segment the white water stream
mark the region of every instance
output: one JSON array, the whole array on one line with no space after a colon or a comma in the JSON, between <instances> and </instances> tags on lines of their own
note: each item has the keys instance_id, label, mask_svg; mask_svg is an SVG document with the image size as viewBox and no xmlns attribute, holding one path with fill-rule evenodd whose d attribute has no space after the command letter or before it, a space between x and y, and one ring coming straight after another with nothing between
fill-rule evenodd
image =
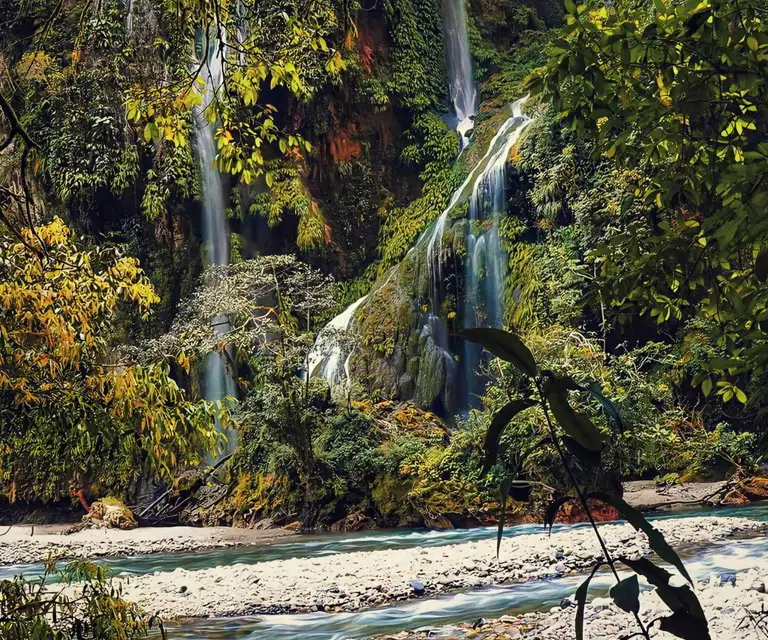
<instances>
[{"instance_id":1,"label":"white water stream","mask_svg":"<svg viewBox=\"0 0 768 640\"><path fill-rule=\"evenodd\" d=\"M207 121L205 114L206 108L214 101L223 84L223 59L217 40L207 42L203 36L203 53L208 61L202 67L201 73L205 84L203 104L195 109L198 154L201 174L203 236L206 263L210 265L222 265L229 263L229 231L225 213L225 192L220 173L216 165L216 147L214 134L218 125ZM236 393L235 382L226 365L225 356L213 352L204 359L204 397L210 401L219 401L226 397L234 397ZM225 432L227 442L221 455L225 455L234 451L236 447L235 432L230 429ZM225 333L230 329L226 317L213 318L214 330L218 333Z\"/></svg>"},{"instance_id":2,"label":"white water stream","mask_svg":"<svg viewBox=\"0 0 768 640\"><path fill-rule=\"evenodd\" d=\"M473 78L472 65L466 23L466 12L464 0L443 0L442 4L443 22L449 83L449 91L458 121L457 130L460 136L462 150L468 142L467 133L473 129L474 125L473 118L476 113L477 96Z\"/></svg>"}]
</instances>

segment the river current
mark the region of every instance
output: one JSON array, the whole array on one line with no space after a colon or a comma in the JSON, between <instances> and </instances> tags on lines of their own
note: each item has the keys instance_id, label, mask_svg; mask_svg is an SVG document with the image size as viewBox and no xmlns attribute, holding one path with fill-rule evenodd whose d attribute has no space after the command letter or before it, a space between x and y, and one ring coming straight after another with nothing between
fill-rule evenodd
<instances>
[{"instance_id":1,"label":"river current","mask_svg":"<svg viewBox=\"0 0 768 640\"><path fill-rule=\"evenodd\" d=\"M291 615L204 619L166 625L169 639L217 640L227 638L247 638L253 640L352 640L376 635L469 621L474 619L548 609L573 593L584 576L576 575L556 579L474 590L348 613L315 613ZM363 532L355 534L321 534L278 540L270 544L208 550L183 554L157 554L141 556L107 558L100 560L119 576L171 571L179 567L190 570L299 557L313 557L361 551L447 545L495 537L496 527L483 528L444 531L416 530ZM702 548L681 550L688 570L695 579L703 579L712 574L737 573L754 566L754 559L768 553L768 536L714 543ZM740 516L768 521L768 505L712 509L699 508L656 515L649 519L677 518L698 515ZM0 579L20 573L30 578L40 573L41 565L19 565L0 568ZM598 575L592 583L591 596L604 595L613 582L608 575ZM506 527L505 536L541 532L541 525L527 524ZM580 525L555 525L554 531L586 526ZM614 523L603 523L601 527L612 527Z\"/></svg>"}]
</instances>

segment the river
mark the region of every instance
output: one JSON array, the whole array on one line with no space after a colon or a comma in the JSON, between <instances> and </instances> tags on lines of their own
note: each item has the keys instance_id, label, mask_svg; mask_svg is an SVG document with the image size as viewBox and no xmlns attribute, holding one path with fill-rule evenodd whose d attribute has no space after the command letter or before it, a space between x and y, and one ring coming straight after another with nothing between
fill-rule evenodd
<instances>
[{"instance_id":1,"label":"river","mask_svg":"<svg viewBox=\"0 0 768 640\"><path fill-rule=\"evenodd\" d=\"M548 609L573 593L584 576L576 575L560 578L463 592L348 613L315 613L291 615L202 619L167 625L168 638L204 640L239 638L279 640L300 638L308 640L352 640L378 634L442 625L505 614ZM255 546L216 549L184 554L159 554L139 556L100 559L117 574L141 574L170 571L178 568L199 569L298 557L314 557L360 551L446 545L493 537L497 534L494 526L474 529L442 531L418 530L361 532L356 534L320 534ZM713 573L736 573L754 566L754 558L768 554L768 536L715 543L702 548L680 550L684 556L687 568L695 579L703 579ZM751 506L711 509L698 508L652 516L650 520L702 515L740 516L768 522L768 504ZM0 567L0 578L21 572L29 577L39 574L41 565L18 565L11 567ZM508 526L504 535L511 536L542 531L540 524ZM595 577L592 596L606 591L612 582L608 575ZM587 525L555 525L554 531ZM602 527L616 526L605 522Z\"/></svg>"}]
</instances>

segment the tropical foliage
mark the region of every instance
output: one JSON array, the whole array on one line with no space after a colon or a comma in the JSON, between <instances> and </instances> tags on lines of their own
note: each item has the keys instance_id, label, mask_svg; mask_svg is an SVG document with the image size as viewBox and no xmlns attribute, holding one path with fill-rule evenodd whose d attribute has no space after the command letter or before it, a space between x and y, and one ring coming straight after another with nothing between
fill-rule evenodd
<instances>
[{"instance_id":1,"label":"tropical foliage","mask_svg":"<svg viewBox=\"0 0 768 640\"><path fill-rule=\"evenodd\" d=\"M159 478L171 476L178 467L199 462L201 453L217 444L211 405L188 402L185 393L169 375L168 368L158 361L139 365L108 358L112 324L121 305L144 318L158 297L135 259L122 256L114 247L102 246L91 249L80 248L61 219L55 218L50 224L21 229L21 240L6 239L0 246L0 385L2 418L0 456L0 483L11 502L18 497L58 498L69 493L70 482L79 487L93 483L123 491L145 473Z\"/></svg>"},{"instance_id":2,"label":"tropical foliage","mask_svg":"<svg viewBox=\"0 0 768 640\"><path fill-rule=\"evenodd\" d=\"M60 569L52 559L46 562L44 574L39 578L27 581L22 577L0 580L0 634L9 640L24 640L31 638L50 640L88 639L99 640L133 640L149 637L151 631L158 629L164 634L162 622L143 613L137 606L122 599L119 586L113 584L105 569L85 561L73 562ZM75 583L78 589L77 593L71 593ZM53 581L58 582L57 588L51 589ZM69 594L64 593L69 586Z\"/></svg>"},{"instance_id":3,"label":"tropical foliage","mask_svg":"<svg viewBox=\"0 0 768 640\"><path fill-rule=\"evenodd\" d=\"M768 147L765 142L765 62L768 58L768 36L761 2L701 2L693 0L676 4L656 2L652 11L621 5L596 9L567 2L567 25L549 51L547 67L530 85L545 92L570 127L594 144L593 154L611 159L631 173L620 205L601 244L589 255L599 271L612 322L630 323L635 314L647 315L692 344L683 357L694 358L693 337L704 333L713 353L697 369L694 380L706 396L714 391L726 402L761 403L765 335L761 328L766 318L766 231L762 216L768 196L762 180Z\"/></svg>"},{"instance_id":4,"label":"tropical foliage","mask_svg":"<svg viewBox=\"0 0 768 640\"><path fill-rule=\"evenodd\" d=\"M717 479L754 472L764 450L768 250L763 211L766 205L765 10L759 1L604 2L473 0L465 4L480 105L469 146L461 151L449 99L440 4L432 0L387 0L383 2L184 0L29 1L0 4L0 490L15 502L65 499L73 489L136 500L140 478L167 485L222 450L221 428L237 428L239 448L223 472L231 490L214 521L294 516L308 526L342 523L352 514L383 524L450 525L489 522L528 510L544 515L553 499L578 498L574 488L605 492L623 478ZM529 347L531 356L469 359L457 334L470 314L485 319L487 308L463 309L471 233L488 231L491 220L468 220L465 200L453 208L428 266L417 243L488 149L512 101L531 91L524 109L533 120L510 148L498 229L505 265L503 322ZM370 289L379 291L351 319L356 331L338 336L352 380L340 390L306 374L318 362L311 348L323 324ZM232 263L205 268L203 173L221 184ZM205 402L205 361L221 357L236 388L219 406ZM483 390L460 407L446 395L448 373L459 371ZM482 467L487 433L498 434L496 459ZM201 145L213 138L213 166L200 166ZM448 293L429 305L436 272ZM472 272L480 288L490 272L485 263ZM513 478L509 495L499 499L498 486Z\"/></svg>"},{"instance_id":5,"label":"tropical foliage","mask_svg":"<svg viewBox=\"0 0 768 640\"><path fill-rule=\"evenodd\" d=\"M566 503L577 500L585 511L602 550L603 560L596 565L589 576L576 591L577 611L575 618L575 633L577 638L583 638L584 610L590 582L603 562L608 565L616 581L609 594L618 607L634 616L640 635L650 639L649 627L659 622L659 628L681 638L709 638L708 624L701 605L692 589L693 581L678 555L659 532L635 509L622 499L619 481L602 464L602 455L610 439L621 438L624 428L621 415L615 405L592 385L582 386L571 378L548 371L541 371L532 353L517 335L498 329L484 328L462 330L462 338L480 344L497 357L512 364L525 378L529 391L511 399L494 415L485 437L485 472L496 463L502 435L508 424L520 413L538 405L544 415L548 433L535 447L554 447L566 472L573 495L556 495L546 510L545 525L553 523L560 508ZM621 580L616 568L616 561L606 546L592 516L589 498L596 498L610 504L637 530L645 533L651 548L661 559L674 567L689 583L682 586L671 586L671 574L646 559L634 560L623 558L622 562L638 574ZM638 575L642 575L657 588L660 597L672 614L654 620L647 626L640 618ZM570 392L580 392L593 396L609 419L613 429L612 438L593 423L587 414L575 410L569 398ZM506 496L514 484L528 482L519 478L521 468L511 468L502 483L502 515L506 504ZM500 547L504 523L503 514L499 522L497 553Z\"/></svg>"}]
</instances>

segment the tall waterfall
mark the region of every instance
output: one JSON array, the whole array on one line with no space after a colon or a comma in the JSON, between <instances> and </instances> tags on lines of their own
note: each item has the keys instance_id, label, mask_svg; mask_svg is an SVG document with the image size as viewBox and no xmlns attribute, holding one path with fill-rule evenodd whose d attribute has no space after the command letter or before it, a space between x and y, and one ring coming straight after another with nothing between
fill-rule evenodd
<instances>
[{"instance_id":1,"label":"tall waterfall","mask_svg":"<svg viewBox=\"0 0 768 640\"><path fill-rule=\"evenodd\" d=\"M476 90L474 84L472 70L472 63L469 46L466 23L466 12L464 0L443 0L442 7L450 94L458 121L457 131L460 133L462 150L466 145L467 141L466 135L473 127L472 117L476 114Z\"/></svg>"},{"instance_id":2,"label":"tall waterfall","mask_svg":"<svg viewBox=\"0 0 768 640\"><path fill-rule=\"evenodd\" d=\"M126 31L130 34L133 28L133 18L134 0L125 0L126 12Z\"/></svg>"},{"instance_id":3,"label":"tall waterfall","mask_svg":"<svg viewBox=\"0 0 768 640\"><path fill-rule=\"evenodd\" d=\"M482 356L481 350L451 338L444 307L452 295L456 316L451 327L501 326L504 307L504 285L507 257L499 238L499 224L506 211L506 173L509 153L531 120L522 113L523 98L511 105L511 116L501 125L479 162L452 196L445 210L420 237L404 259L373 287L369 294L353 303L323 329L310 355L308 370L312 376L323 376L333 388L349 380L352 350L339 345L331 336L338 331L357 331L367 315L381 316L387 298L383 293L390 283L400 287L406 277L411 284L412 309L415 319L411 330L418 347L418 356L411 355L411 366L393 363L397 358L390 358L386 366L398 368L397 377L409 377L414 357L418 360L419 374L426 382L414 381L407 396L425 406L434 406L436 396L440 395L440 405L447 413L472 407L474 396L482 391L484 381L475 373ZM456 245L456 236L462 232L464 249L459 272L446 266L457 261L447 259ZM455 219L455 208L463 202L468 203L468 217Z\"/></svg>"},{"instance_id":4,"label":"tall waterfall","mask_svg":"<svg viewBox=\"0 0 768 640\"><path fill-rule=\"evenodd\" d=\"M221 176L215 164L216 150L214 135L217 124L208 122L205 116L205 109L215 98L223 83L223 62L217 41L207 42L203 36L202 49L208 60L202 67L202 73L205 84L203 103L194 111L197 124L197 150L200 164L202 197L203 237L206 263L216 265L229 263L229 231L225 214L225 196ZM210 401L218 401L226 397L236 397L235 382L226 366L225 355L212 353L204 360L204 397ZM219 333L225 333L231 328L226 317L214 318L214 330ZM226 435L228 440L222 455L233 452L236 446L235 433L227 429Z\"/></svg>"},{"instance_id":5,"label":"tall waterfall","mask_svg":"<svg viewBox=\"0 0 768 640\"><path fill-rule=\"evenodd\" d=\"M514 104L512 115L502 127L497 137L499 141L498 147L491 146L491 157L479 180L475 182L469 202L469 219L465 241L466 251L462 320L464 329L486 326L502 327L504 308L504 285L507 268L507 257L499 237L499 226L501 219L506 213L506 176L509 152L531 120L522 114L522 99ZM472 396L482 392L483 381L474 375L475 366L482 356L482 346L465 341L463 353L466 406L472 405Z\"/></svg>"}]
</instances>

